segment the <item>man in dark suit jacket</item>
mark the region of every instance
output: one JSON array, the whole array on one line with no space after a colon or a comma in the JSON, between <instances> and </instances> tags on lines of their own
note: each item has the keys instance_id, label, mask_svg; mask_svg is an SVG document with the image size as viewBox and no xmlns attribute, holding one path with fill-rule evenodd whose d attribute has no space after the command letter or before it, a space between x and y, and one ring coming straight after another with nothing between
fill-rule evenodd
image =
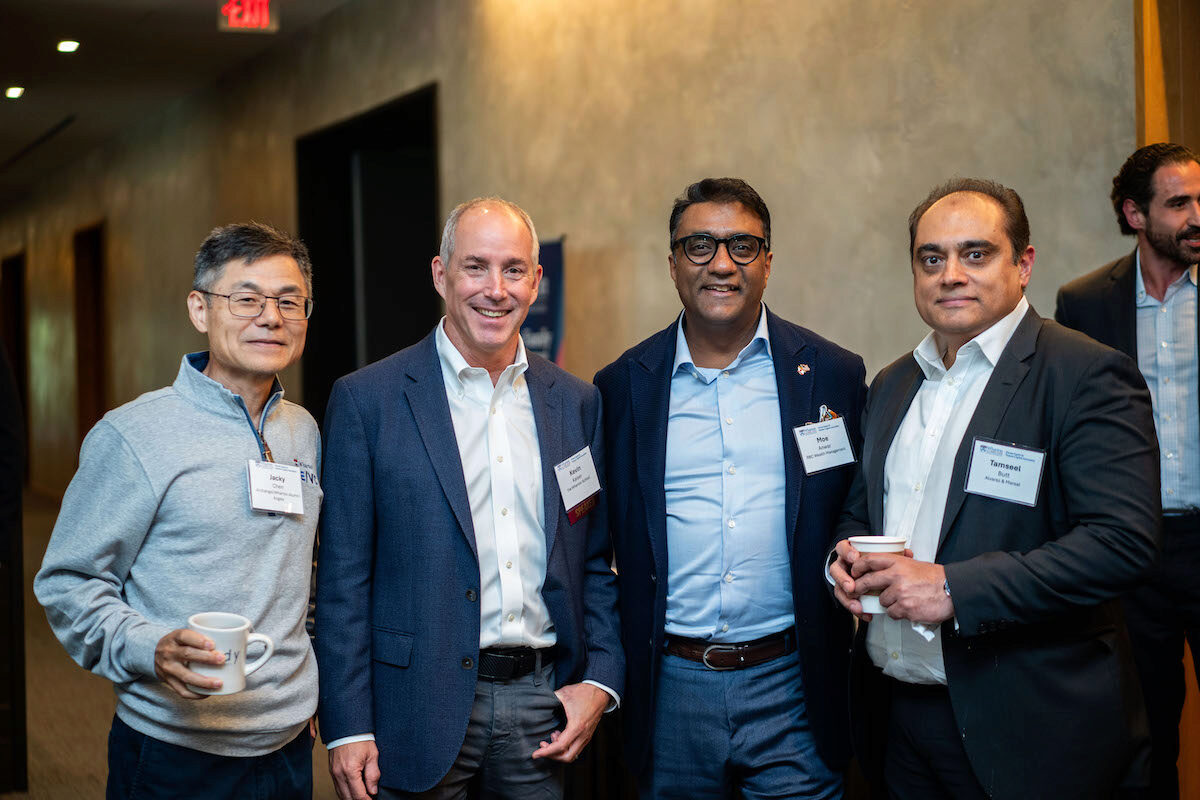
<instances>
[{"instance_id":1,"label":"man in dark suit jacket","mask_svg":"<svg viewBox=\"0 0 1200 800\"><path fill-rule=\"evenodd\" d=\"M1129 358L1039 317L1023 297L1035 261L1025 212L1016 192L988 180L957 179L937 188L914 210L909 222L917 310L932 330L916 350L883 369L873 382L865 414L863 466L846 507L839 535L887 534L907 539L908 554L867 554L840 540L831 573L839 601L864 621L856 641L851 696L856 746L877 791L898 798L1075 798L1092 800L1145 784L1146 731L1128 639L1114 598L1144 576L1158 552L1158 462L1148 392ZM887 615L861 613L864 593L877 593Z\"/></svg>"},{"instance_id":2,"label":"man in dark suit jacket","mask_svg":"<svg viewBox=\"0 0 1200 800\"><path fill-rule=\"evenodd\" d=\"M605 402L609 512L616 553L627 676L624 716L627 757L646 798L839 797L849 752L844 679L851 631L821 584L820 573L859 447L858 419L865 396L865 368L860 357L769 312L760 300L770 271L770 217L763 199L744 181L726 178L698 181L676 202L671 218L669 268L685 310L678 320L625 353L595 376ZM820 462L818 432L841 444ZM797 429L813 457L807 470L798 445Z\"/></svg>"},{"instance_id":3,"label":"man in dark suit jacket","mask_svg":"<svg viewBox=\"0 0 1200 800\"><path fill-rule=\"evenodd\" d=\"M1129 157L1113 181L1111 198L1122 233L1138 238L1135 251L1063 286L1058 293L1055 319L1135 358L1151 392L1161 452L1164 557L1142 586L1122 598L1147 709L1152 741L1153 798L1178 798L1179 723L1186 692L1182 663L1184 639L1191 645L1194 668L1200 678L1200 583L1195 578L1200 565L1200 366L1197 356L1200 306L1196 272L1200 254L1200 156L1185 147L1167 142L1144 146Z\"/></svg>"},{"instance_id":4,"label":"man in dark suit jacket","mask_svg":"<svg viewBox=\"0 0 1200 800\"><path fill-rule=\"evenodd\" d=\"M327 409L323 509L319 557L316 649L321 673L320 723L330 749L331 772L343 798L392 797L562 797L562 762L571 762L588 742L603 711L617 703L624 682L606 516L594 472L604 470L599 399L596 389L524 349L518 332L538 289L537 237L528 215L510 202L488 197L458 206L446 222L441 252L432 265L435 286L446 301L447 316L423 341L337 381Z\"/></svg>"}]
</instances>

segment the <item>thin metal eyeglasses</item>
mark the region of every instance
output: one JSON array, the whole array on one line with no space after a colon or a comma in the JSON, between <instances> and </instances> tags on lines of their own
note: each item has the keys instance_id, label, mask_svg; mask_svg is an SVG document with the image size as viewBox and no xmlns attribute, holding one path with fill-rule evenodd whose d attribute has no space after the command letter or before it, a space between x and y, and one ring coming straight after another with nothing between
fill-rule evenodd
<instances>
[{"instance_id":1,"label":"thin metal eyeglasses","mask_svg":"<svg viewBox=\"0 0 1200 800\"><path fill-rule=\"evenodd\" d=\"M206 295L226 298L230 312L234 316L244 318L257 318L264 311L268 300L274 300L280 316L284 319L293 320L302 320L310 318L313 308L313 299L299 295L269 296L260 293L247 291L224 294L201 290L197 290Z\"/></svg>"},{"instance_id":2,"label":"thin metal eyeglasses","mask_svg":"<svg viewBox=\"0 0 1200 800\"><path fill-rule=\"evenodd\" d=\"M698 265L708 264L715 256L719 246L725 244L728 255L736 264L745 265L752 263L766 246L766 240L761 237L743 233L723 238L717 238L707 234L694 234L682 237L672 242L672 249L681 246L684 253L691 262Z\"/></svg>"}]
</instances>

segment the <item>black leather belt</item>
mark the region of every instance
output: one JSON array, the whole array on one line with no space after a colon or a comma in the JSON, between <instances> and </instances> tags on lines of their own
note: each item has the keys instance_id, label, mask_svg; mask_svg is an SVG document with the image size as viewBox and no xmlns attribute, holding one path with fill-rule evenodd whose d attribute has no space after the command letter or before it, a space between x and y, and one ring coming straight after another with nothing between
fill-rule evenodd
<instances>
[{"instance_id":1,"label":"black leather belt","mask_svg":"<svg viewBox=\"0 0 1200 800\"><path fill-rule=\"evenodd\" d=\"M795 628L791 627L784 631L744 643L726 643L718 644L703 640L671 636L665 641L664 649L666 653L701 663L712 670L735 670L755 666L793 652L796 647Z\"/></svg>"},{"instance_id":2,"label":"black leather belt","mask_svg":"<svg viewBox=\"0 0 1200 800\"><path fill-rule=\"evenodd\" d=\"M539 664L539 654L542 665L554 660L554 647L537 649L529 647L504 647L480 650L478 662L478 678L487 681L501 681L521 677L531 673Z\"/></svg>"}]
</instances>

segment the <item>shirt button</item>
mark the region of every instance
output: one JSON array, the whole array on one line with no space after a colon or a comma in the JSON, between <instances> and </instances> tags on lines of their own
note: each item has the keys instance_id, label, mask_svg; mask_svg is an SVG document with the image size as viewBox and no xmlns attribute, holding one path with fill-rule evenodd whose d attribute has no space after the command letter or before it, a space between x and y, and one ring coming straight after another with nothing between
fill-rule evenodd
<instances>
[{"instance_id":1,"label":"shirt button","mask_svg":"<svg viewBox=\"0 0 1200 800\"><path fill-rule=\"evenodd\" d=\"M509 622L513 622L515 619L515 615L511 613L506 617Z\"/></svg>"},{"instance_id":2,"label":"shirt button","mask_svg":"<svg viewBox=\"0 0 1200 800\"><path fill-rule=\"evenodd\" d=\"M732 417L726 417L725 420L726 424L731 424L734 422L733 421Z\"/></svg>"},{"instance_id":3,"label":"shirt button","mask_svg":"<svg viewBox=\"0 0 1200 800\"><path fill-rule=\"evenodd\" d=\"M1165 494L1173 496L1174 494L1174 490L1172 489L1167 489Z\"/></svg>"},{"instance_id":4,"label":"shirt button","mask_svg":"<svg viewBox=\"0 0 1200 800\"><path fill-rule=\"evenodd\" d=\"M1170 377L1164 377L1164 383L1170 383Z\"/></svg>"},{"instance_id":5,"label":"shirt button","mask_svg":"<svg viewBox=\"0 0 1200 800\"><path fill-rule=\"evenodd\" d=\"M898 660L899 657L898 652L894 651L890 653L890 657L894 660Z\"/></svg>"},{"instance_id":6,"label":"shirt button","mask_svg":"<svg viewBox=\"0 0 1200 800\"><path fill-rule=\"evenodd\" d=\"M503 463L504 459L503 455L499 455L496 459L498 463Z\"/></svg>"},{"instance_id":7,"label":"shirt button","mask_svg":"<svg viewBox=\"0 0 1200 800\"><path fill-rule=\"evenodd\" d=\"M729 474L736 474L736 467L732 465L730 465L728 469Z\"/></svg>"},{"instance_id":8,"label":"shirt button","mask_svg":"<svg viewBox=\"0 0 1200 800\"><path fill-rule=\"evenodd\" d=\"M474 665L473 659L469 657L461 659L461 665L463 669L468 670L472 669Z\"/></svg>"},{"instance_id":9,"label":"shirt button","mask_svg":"<svg viewBox=\"0 0 1200 800\"><path fill-rule=\"evenodd\" d=\"M1174 455L1174 453L1169 451L1166 455L1167 459L1173 459Z\"/></svg>"},{"instance_id":10,"label":"shirt button","mask_svg":"<svg viewBox=\"0 0 1200 800\"><path fill-rule=\"evenodd\" d=\"M498 410L494 407L493 406L490 410L490 414L493 415L495 415L497 411Z\"/></svg>"},{"instance_id":11,"label":"shirt button","mask_svg":"<svg viewBox=\"0 0 1200 800\"><path fill-rule=\"evenodd\" d=\"M728 527L732 529L736 527L736 523L734 519L730 518L728 522Z\"/></svg>"},{"instance_id":12,"label":"shirt button","mask_svg":"<svg viewBox=\"0 0 1200 800\"><path fill-rule=\"evenodd\" d=\"M916 492L920 492L922 488L921 482L917 482L913 484L913 491Z\"/></svg>"},{"instance_id":13,"label":"shirt button","mask_svg":"<svg viewBox=\"0 0 1200 800\"><path fill-rule=\"evenodd\" d=\"M732 582L734 578L732 574L731 573L727 573L724 578L724 579L726 583L730 583Z\"/></svg>"},{"instance_id":14,"label":"shirt button","mask_svg":"<svg viewBox=\"0 0 1200 800\"><path fill-rule=\"evenodd\" d=\"M1163 307L1160 309L1161 313L1167 313L1167 309L1164 307Z\"/></svg>"},{"instance_id":15,"label":"shirt button","mask_svg":"<svg viewBox=\"0 0 1200 800\"><path fill-rule=\"evenodd\" d=\"M501 515L506 517L508 513L508 509L504 506L501 510Z\"/></svg>"},{"instance_id":16,"label":"shirt button","mask_svg":"<svg viewBox=\"0 0 1200 800\"><path fill-rule=\"evenodd\" d=\"M728 377L730 373L728 371L724 371L721 373L723 377Z\"/></svg>"},{"instance_id":17,"label":"shirt button","mask_svg":"<svg viewBox=\"0 0 1200 800\"><path fill-rule=\"evenodd\" d=\"M729 630L729 626L726 622L726 624L723 624L721 628L722 632L726 632Z\"/></svg>"},{"instance_id":18,"label":"shirt button","mask_svg":"<svg viewBox=\"0 0 1200 800\"><path fill-rule=\"evenodd\" d=\"M511 561L507 561L505 565L507 570L512 568L512 563Z\"/></svg>"},{"instance_id":19,"label":"shirt button","mask_svg":"<svg viewBox=\"0 0 1200 800\"><path fill-rule=\"evenodd\" d=\"M1161 345L1164 348L1168 347L1168 342L1162 340Z\"/></svg>"},{"instance_id":20,"label":"shirt button","mask_svg":"<svg viewBox=\"0 0 1200 800\"><path fill-rule=\"evenodd\" d=\"M1170 415L1164 415L1164 420L1165 422L1169 422L1172 420L1171 419Z\"/></svg>"}]
</instances>

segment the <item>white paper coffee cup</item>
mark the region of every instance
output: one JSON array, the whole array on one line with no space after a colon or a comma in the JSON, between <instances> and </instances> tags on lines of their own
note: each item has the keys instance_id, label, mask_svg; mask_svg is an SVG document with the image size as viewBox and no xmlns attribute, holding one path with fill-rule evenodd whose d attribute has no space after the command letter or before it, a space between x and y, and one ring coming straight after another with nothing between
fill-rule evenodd
<instances>
[{"instance_id":1,"label":"white paper coffee cup","mask_svg":"<svg viewBox=\"0 0 1200 800\"><path fill-rule=\"evenodd\" d=\"M861 553L903 553L906 545L906 537L873 535L849 537L850 544ZM873 614L880 614L885 613L885 608L880 604L878 593L867 593L859 597L863 612Z\"/></svg>"}]
</instances>

